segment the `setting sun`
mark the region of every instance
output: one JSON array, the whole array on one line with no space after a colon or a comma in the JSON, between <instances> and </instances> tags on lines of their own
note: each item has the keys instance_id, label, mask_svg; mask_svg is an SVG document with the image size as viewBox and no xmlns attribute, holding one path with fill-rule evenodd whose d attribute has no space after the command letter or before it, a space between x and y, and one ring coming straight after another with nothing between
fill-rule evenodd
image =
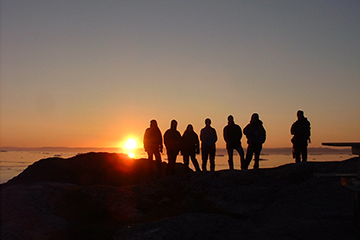
<instances>
[{"instance_id":1,"label":"setting sun","mask_svg":"<svg viewBox=\"0 0 360 240\"><path fill-rule=\"evenodd\" d=\"M135 148L136 148L137 144L136 140L132 138L131 138L127 140L125 144L125 148L131 150Z\"/></svg>"},{"instance_id":2,"label":"setting sun","mask_svg":"<svg viewBox=\"0 0 360 240\"><path fill-rule=\"evenodd\" d=\"M126 142L124 146L125 150L126 148L127 153L130 158L134 158L135 155L133 151L136 147L137 145L137 141L133 138L129 138Z\"/></svg>"}]
</instances>

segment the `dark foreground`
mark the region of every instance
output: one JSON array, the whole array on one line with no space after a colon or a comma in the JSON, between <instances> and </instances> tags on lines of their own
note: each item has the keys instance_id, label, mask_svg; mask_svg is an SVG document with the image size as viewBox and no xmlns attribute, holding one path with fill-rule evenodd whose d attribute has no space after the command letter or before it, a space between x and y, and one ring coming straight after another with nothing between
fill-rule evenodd
<instances>
[{"instance_id":1,"label":"dark foreground","mask_svg":"<svg viewBox=\"0 0 360 240\"><path fill-rule=\"evenodd\" d=\"M312 162L287 165L275 168L232 172L225 170L212 173L184 173L182 164L177 164L177 175L156 180L149 174L146 160L129 161L124 155L101 153L90 153L68 159L54 158L41 160L30 166L18 176L1 186L1 239L164 239L260 239L360 239L360 225L355 222L353 214L354 192L342 186L339 178L316 178L313 173L357 173L357 158L339 162Z\"/></svg>"}]
</instances>

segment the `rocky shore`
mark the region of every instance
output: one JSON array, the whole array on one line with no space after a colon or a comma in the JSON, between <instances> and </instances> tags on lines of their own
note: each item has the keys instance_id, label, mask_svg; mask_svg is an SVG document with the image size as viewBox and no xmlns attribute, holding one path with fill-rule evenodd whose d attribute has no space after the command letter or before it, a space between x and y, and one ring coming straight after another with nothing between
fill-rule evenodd
<instances>
[{"instance_id":1,"label":"rocky shore","mask_svg":"<svg viewBox=\"0 0 360 240\"><path fill-rule=\"evenodd\" d=\"M88 153L67 159L53 158L39 160L29 167L16 177L1 185L1 239L122 239L243 239L360 239L360 225L354 220L354 191L342 186L339 178L318 178L315 173L356 173L358 157L339 162L311 162L285 165L276 168L240 171L194 172L185 172L182 164L176 164L176 176L155 178L149 170L149 164L146 159L131 160L126 155L105 153ZM165 162L162 169L166 168Z\"/></svg>"}]
</instances>

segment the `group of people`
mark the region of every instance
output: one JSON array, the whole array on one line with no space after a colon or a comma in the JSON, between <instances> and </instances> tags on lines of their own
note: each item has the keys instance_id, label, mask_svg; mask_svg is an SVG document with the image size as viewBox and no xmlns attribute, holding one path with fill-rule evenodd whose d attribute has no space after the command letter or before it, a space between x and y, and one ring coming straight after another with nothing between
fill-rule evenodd
<instances>
[{"instance_id":1,"label":"group of people","mask_svg":"<svg viewBox=\"0 0 360 240\"><path fill-rule=\"evenodd\" d=\"M205 127L200 130L200 141L191 124L188 125L182 136L177 129L177 121L172 119L170 127L165 133L163 137L155 119L150 121L150 127L146 129L143 142L144 148L148 155L149 163L152 164L154 155L157 168L157 175L161 176L161 154L163 151L163 141L165 145L168 159L168 166L166 170L166 175L171 175L175 173L175 166L177 155L181 152L183 159L185 170L189 169L190 158L196 171L207 171L207 162L210 161L210 171L215 171L215 165L216 143L218 139L216 130L211 125L211 121L208 117L205 121ZM259 114L255 113L251 117L249 124L242 130L240 126L236 124L232 115L228 115L228 123L223 130L223 136L226 143L226 147L228 155L228 162L230 171L234 169L233 153L235 149L240 157L241 170L248 169L251 161L254 155L254 170L259 168L260 153L263 145L266 139L266 132L262 122L259 118ZM307 161L307 143L310 142L310 123L304 116L303 111L299 110L297 113L298 119L291 127L291 134L295 136L292 138L293 148L293 154L296 162L301 162L301 156L303 161ZM243 132L246 137L248 145L246 154L245 156L241 143ZM201 155L202 161L201 170L195 155L200 153L200 142L201 140Z\"/></svg>"}]
</instances>

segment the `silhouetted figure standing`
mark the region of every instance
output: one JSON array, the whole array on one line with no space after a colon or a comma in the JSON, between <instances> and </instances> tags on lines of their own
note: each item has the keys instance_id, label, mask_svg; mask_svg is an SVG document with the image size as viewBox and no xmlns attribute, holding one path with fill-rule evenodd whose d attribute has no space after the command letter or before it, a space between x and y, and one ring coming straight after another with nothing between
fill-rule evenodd
<instances>
[{"instance_id":1,"label":"silhouetted figure standing","mask_svg":"<svg viewBox=\"0 0 360 240\"><path fill-rule=\"evenodd\" d=\"M146 129L143 140L144 148L148 155L150 173L152 172L151 167L153 159L153 154L155 157L155 159L157 167L157 177L161 177L161 157L160 152L161 154L163 150L162 135L160 129L158 128L157 121L155 120L151 120L150 123L150 127Z\"/></svg>"},{"instance_id":2,"label":"silhouetted figure standing","mask_svg":"<svg viewBox=\"0 0 360 240\"><path fill-rule=\"evenodd\" d=\"M244 162L244 152L241 144L242 132L241 128L239 125L235 124L234 119L232 115L228 115L228 125L224 127L223 132L224 139L226 143L226 147L228 154L229 158L228 162L230 170L234 169L233 156L233 152L234 148L239 154L240 158L241 169L243 169L245 163Z\"/></svg>"},{"instance_id":3,"label":"silhouetted figure standing","mask_svg":"<svg viewBox=\"0 0 360 240\"><path fill-rule=\"evenodd\" d=\"M194 132L193 127L190 123L182 136L182 148L181 152L182 152L185 170L186 171L188 171L189 167L189 158L191 158L191 160L195 168L196 172L197 172L201 171L198 162L196 158L196 154L199 154L199 140L198 135Z\"/></svg>"},{"instance_id":4,"label":"silhouetted figure standing","mask_svg":"<svg viewBox=\"0 0 360 240\"><path fill-rule=\"evenodd\" d=\"M263 126L263 122L259 119L259 115L255 112L251 117L250 123L244 128L244 133L246 136L248 140L247 139L248 146L246 156L246 168L244 169L247 169L252 159L253 155L255 155L254 160L255 161L254 165L254 169L258 169L259 165L260 153L262 149L262 144L265 142L266 138L266 132Z\"/></svg>"},{"instance_id":5,"label":"silhouetted figure standing","mask_svg":"<svg viewBox=\"0 0 360 240\"><path fill-rule=\"evenodd\" d=\"M173 175L175 172L175 168L176 158L181 148L181 142L182 140L181 135L177 130L177 122L176 120L172 120L170 129L167 130L164 135L164 143L166 147L167 151L168 161L168 166L166 171L167 175Z\"/></svg>"},{"instance_id":6,"label":"silhouetted figure standing","mask_svg":"<svg viewBox=\"0 0 360 240\"><path fill-rule=\"evenodd\" d=\"M311 142L310 137L311 133L310 132L310 123L307 118L304 117L304 112L300 110L297 112L297 116L298 120L292 124L291 129L291 134L294 135L291 141L293 144L293 155L295 159L296 162L300 162L302 156L302 161L305 162L307 161L307 150L308 142Z\"/></svg>"},{"instance_id":7,"label":"silhouetted figure standing","mask_svg":"<svg viewBox=\"0 0 360 240\"><path fill-rule=\"evenodd\" d=\"M201 130L200 135L200 139L202 143L201 145L202 157L202 169L203 171L207 171L206 167L208 158L209 156L210 164L210 171L215 171L215 158L216 146L215 144L217 140L217 137L216 130L209 125L211 125L211 121L208 117L205 121L206 126L202 129Z\"/></svg>"}]
</instances>

